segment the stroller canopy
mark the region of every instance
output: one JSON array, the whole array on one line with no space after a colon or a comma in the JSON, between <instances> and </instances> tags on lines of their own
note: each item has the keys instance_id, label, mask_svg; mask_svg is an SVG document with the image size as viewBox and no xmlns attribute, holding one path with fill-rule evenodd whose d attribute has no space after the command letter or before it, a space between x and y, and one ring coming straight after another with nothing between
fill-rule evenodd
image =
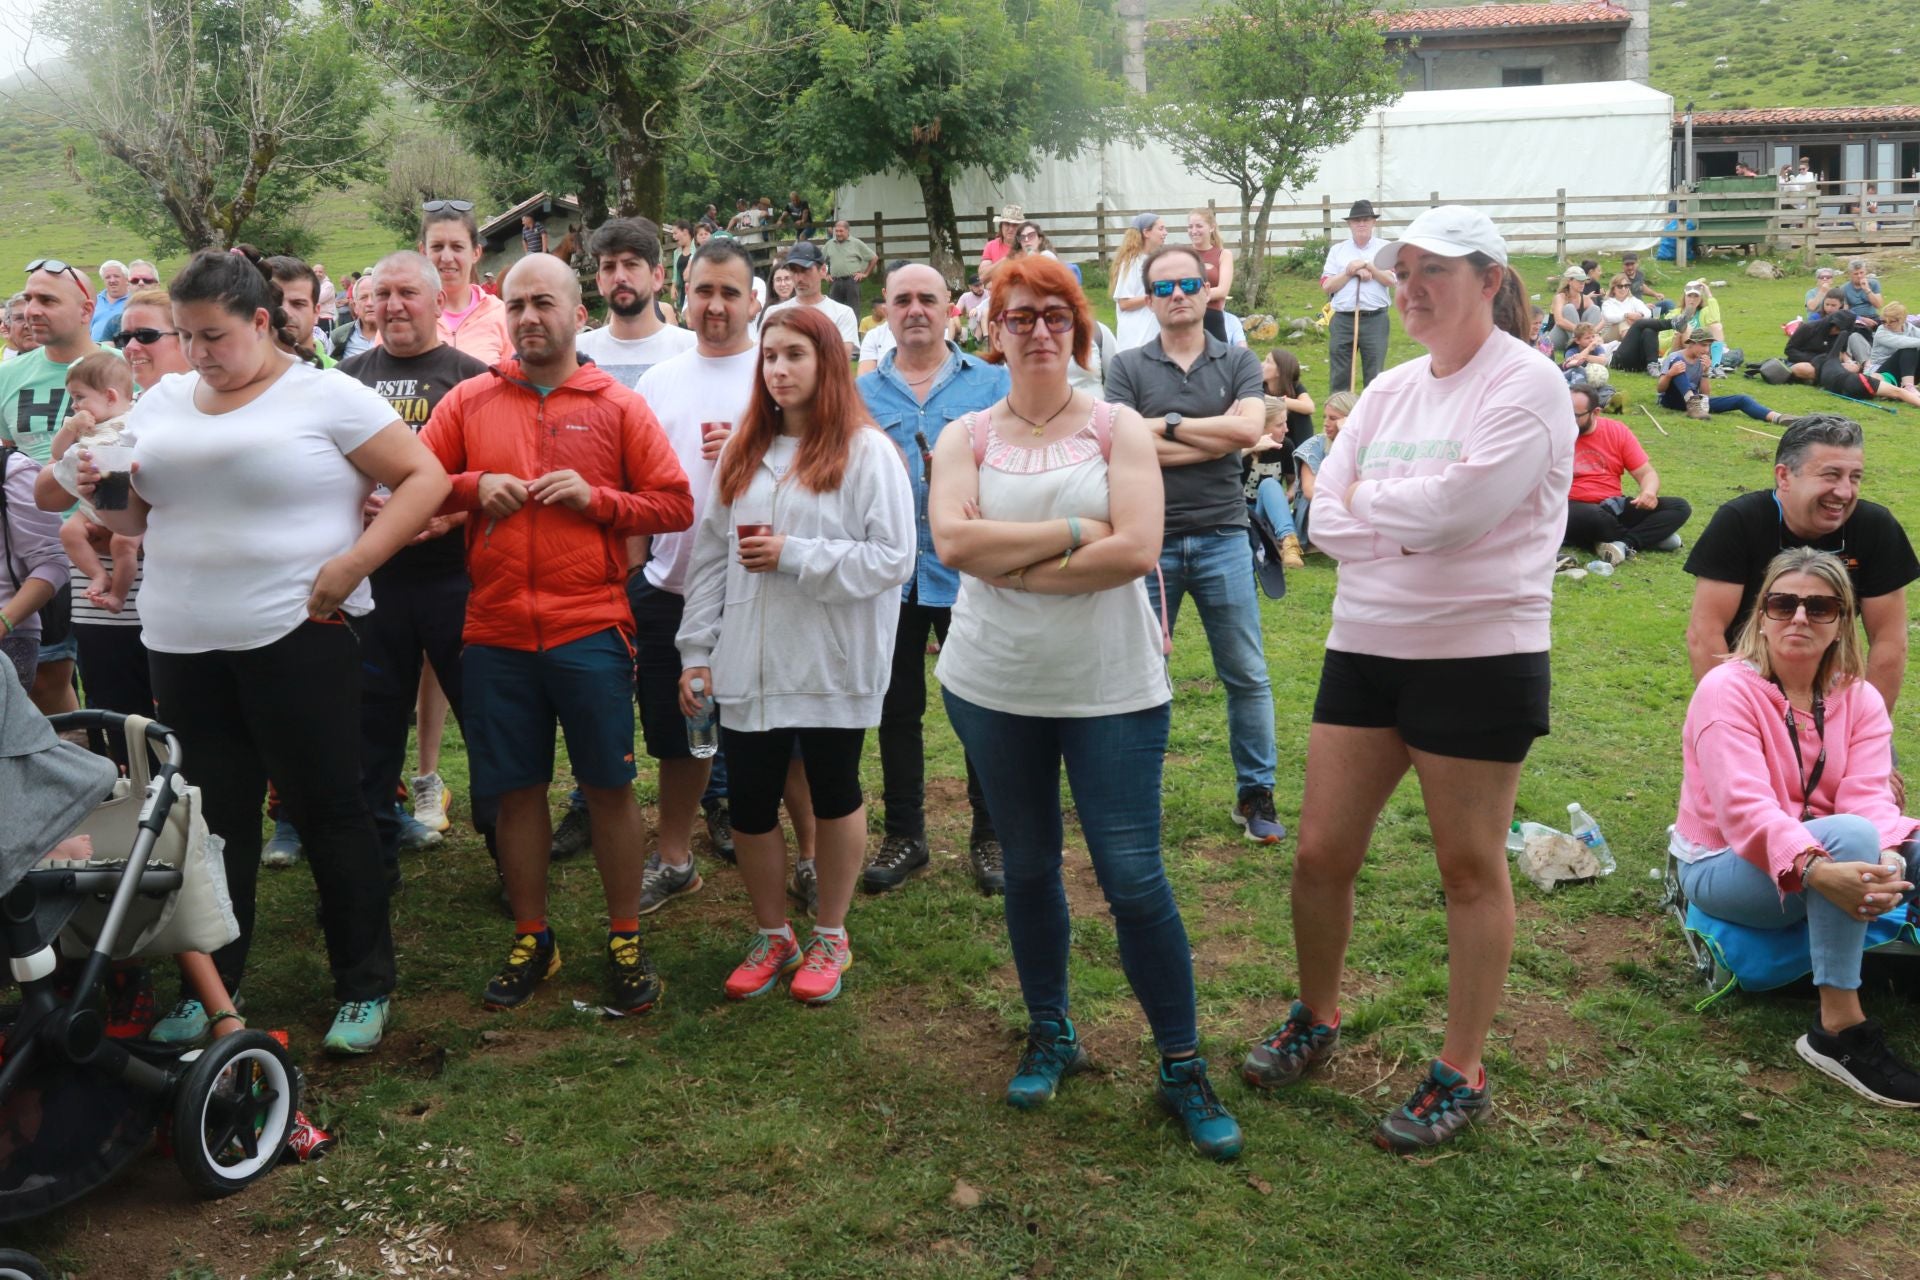
<instances>
[{"instance_id":1,"label":"stroller canopy","mask_svg":"<svg viewBox=\"0 0 1920 1280\"><path fill-rule=\"evenodd\" d=\"M0 895L12 889L52 847L68 836L111 791L119 772L110 760L60 738L9 672L0 673Z\"/></svg>"}]
</instances>

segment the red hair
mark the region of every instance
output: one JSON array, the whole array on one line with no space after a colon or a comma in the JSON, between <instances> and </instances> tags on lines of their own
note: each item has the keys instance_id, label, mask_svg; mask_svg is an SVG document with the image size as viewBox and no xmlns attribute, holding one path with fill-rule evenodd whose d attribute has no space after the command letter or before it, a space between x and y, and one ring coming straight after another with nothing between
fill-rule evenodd
<instances>
[{"instance_id":1,"label":"red hair","mask_svg":"<svg viewBox=\"0 0 1920 1280\"><path fill-rule=\"evenodd\" d=\"M843 338L837 327L814 307L792 304L767 315L762 321L761 344L777 329L790 329L813 345L818 372L809 425L801 438L791 475L799 483L817 494L837 489L844 477L854 434L871 420L853 380ZM780 433L783 415L766 385L763 361L756 366L754 391L744 420L721 456L716 477L721 501L731 504L745 493L772 440Z\"/></svg>"},{"instance_id":2,"label":"red hair","mask_svg":"<svg viewBox=\"0 0 1920 1280\"><path fill-rule=\"evenodd\" d=\"M1057 296L1066 299L1073 313L1072 358L1076 364L1086 367L1096 329L1091 310L1078 281L1070 269L1056 260L1036 253L1002 260L995 272L988 303L988 321L996 321L1007 308L1011 293L1022 285L1040 297ZM996 346L982 357L990 362L1004 362L1004 354Z\"/></svg>"}]
</instances>

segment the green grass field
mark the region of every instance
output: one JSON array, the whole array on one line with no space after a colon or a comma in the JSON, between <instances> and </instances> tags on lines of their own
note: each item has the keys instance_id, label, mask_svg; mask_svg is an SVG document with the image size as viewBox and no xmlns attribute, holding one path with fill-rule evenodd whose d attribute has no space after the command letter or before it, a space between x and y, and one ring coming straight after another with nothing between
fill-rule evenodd
<instances>
[{"instance_id":1,"label":"green grass field","mask_svg":"<svg viewBox=\"0 0 1920 1280\"><path fill-rule=\"evenodd\" d=\"M1384 815L1360 888L1343 1047L1331 1071L1281 1098L1253 1097L1232 1070L1249 1042L1284 1013L1294 986L1287 894L1293 844L1257 851L1235 837L1223 696L1191 615L1176 633L1174 729L1164 782L1166 858L1194 945L1203 1037L1222 1096L1247 1128L1245 1158L1221 1167L1195 1157L1149 1099L1153 1056L1075 827L1068 832L1075 1010L1098 1065L1042 1113L1016 1113L999 1099L1024 1023L997 903L975 895L964 869L966 815L958 748L934 699L928 719L932 870L895 895L857 901L850 923L859 964L833 1006L807 1010L782 997L730 1006L719 993L751 925L738 875L700 850L707 887L651 919L648 936L669 991L650 1018L610 1024L572 1010L598 991L601 898L589 863L555 867L553 918L569 963L529 1007L509 1016L483 1013L477 994L508 942L485 854L463 826L443 849L408 857L395 915L401 967L397 1027L376 1057L340 1064L315 1052L333 1008L304 871L267 875L250 997L254 1025L287 1028L309 1078L309 1110L341 1136L331 1159L281 1171L233 1202L194 1204L160 1158L18 1239L83 1277L507 1276L1086 1277L1884 1277L1919 1262L1920 1150L1913 1116L1860 1104L1801 1065L1790 1047L1813 1008L1807 990L1691 1008L1702 993L1654 884L1680 779L1679 729L1691 688L1682 638L1691 586L1676 555L1649 555L1602 579L1556 583L1553 732L1531 753L1518 815L1552 824L1578 799L1603 822L1620 863L1611 879L1546 895L1519 883L1519 943L1489 1055L1497 1119L1429 1160L1398 1160L1372 1149L1367 1135L1438 1045L1446 983L1443 909L1416 788L1403 785ZM1721 500L1769 482L1771 447L1744 418L1647 420L1651 379L1616 377L1667 491L1695 503L1690 540ZM1306 733L1336 571L1317 555L1263 615L1276 707L1282 819L1296 825ZM1911 522L1920 511L1920 411L1867 412L1867 493ZM1733 341L1769 354L1808 281L1731 281L1720 293ZM1920 1010L1911 962L1872 970L1866 998L1908 1057L1920 1056ZM1811 389L1763 389L1787 413L1836 407ZM1895 714L1901 753L1920 750L1910 697ZM1889 297L1920 295L1920 270L1886 271ZM1286 279L1283 312L1306 311L1312 283ZM465 764L451 728L445 770L460 788ZM1313 350L1309 386L1324 390L1324 351ZM1537 281L1555 264L1519 264Z\"/></svg>"}]
</instances>

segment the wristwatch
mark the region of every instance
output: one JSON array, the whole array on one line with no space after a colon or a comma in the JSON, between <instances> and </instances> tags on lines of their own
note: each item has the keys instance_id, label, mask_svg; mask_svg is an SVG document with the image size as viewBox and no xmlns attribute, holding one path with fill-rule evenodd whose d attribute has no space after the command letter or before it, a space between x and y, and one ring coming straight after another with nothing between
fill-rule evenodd
<instances>
[{"instance_id":1,"label":"wristwatch","mask_svg":"<svg viewBox=\"0 0 1920 1280\"><path fill-rule=\"evenodd\" d=\"M1176 412L1171 412L1165 415L1164 438L1170 441L1176 441L1176 431L1183 421L1183 416Z\"/></svg>"}]
</instances>

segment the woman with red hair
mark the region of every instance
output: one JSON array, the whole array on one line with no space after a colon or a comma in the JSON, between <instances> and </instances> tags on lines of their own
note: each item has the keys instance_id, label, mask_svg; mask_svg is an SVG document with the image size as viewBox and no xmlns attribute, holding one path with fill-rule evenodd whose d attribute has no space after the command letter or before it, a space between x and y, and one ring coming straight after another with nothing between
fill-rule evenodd
<instances>
[{"instance_id":1,"label":"woman with red hair","mask_svg":"<svg viewBox=\"0 0 1920 1280\"><path fill-rule=\"evenodd\" d=\"M835 998L853 958L844 920L865 857L866 819L858 769L866 730L878 724L890 674L901 587L912 575L917 535L910 482L899 450L870 421L855 388L840 331L813 308L789 308L768 314L761 330L761 358L748 411L719 458L709 502L695 535L683 619L676 640L682 661L681 708L692 717L708 696L719 706L738 864L753 906L758 933L724 989L731 1000L765 995L789 972L793 998L816 1005ZM786 918L785 848L777 813L797 740L817 821L818 908L811 940L802 948Z\"/></svg>"},{"instance_id":2,"label":"woman with red hair","mask_svg":"<svg viewBox=\"0 0 1920 1280\"><path fill-rule=\"evenodd\" d=\"M1227 1160L1241 1151L1242 1133L1209 1086L1198 1038L1190 946L1160 857L1162 772L1169 737L1171 693L1163 652L1164 629L1150 607L1142 577L1156 568L1162 543L1164 496L1153 441L1139 415L1072 388L1068 370L1086 359L1096 326L1072 273L1056 261L1029 254L1006 260L996 273L987 307L991 358L1007 363L1010 392L992 406L948 425L935 448L928 516L937 554L963 577L937 670L952 725L974 763L1003 845L1008 934L1030 1022L1027 1047L1006 1091L1009 1104L1027 1109L1049 1102L1063 1078L1087 1062L1068 1012L1069 911L1061 876L1063 841L1060 777L1064 762L1086 845L1115 924L1122 964L1161 1051L1157 1096L1203 1154Z\"/></svg>"}]
</instances>

